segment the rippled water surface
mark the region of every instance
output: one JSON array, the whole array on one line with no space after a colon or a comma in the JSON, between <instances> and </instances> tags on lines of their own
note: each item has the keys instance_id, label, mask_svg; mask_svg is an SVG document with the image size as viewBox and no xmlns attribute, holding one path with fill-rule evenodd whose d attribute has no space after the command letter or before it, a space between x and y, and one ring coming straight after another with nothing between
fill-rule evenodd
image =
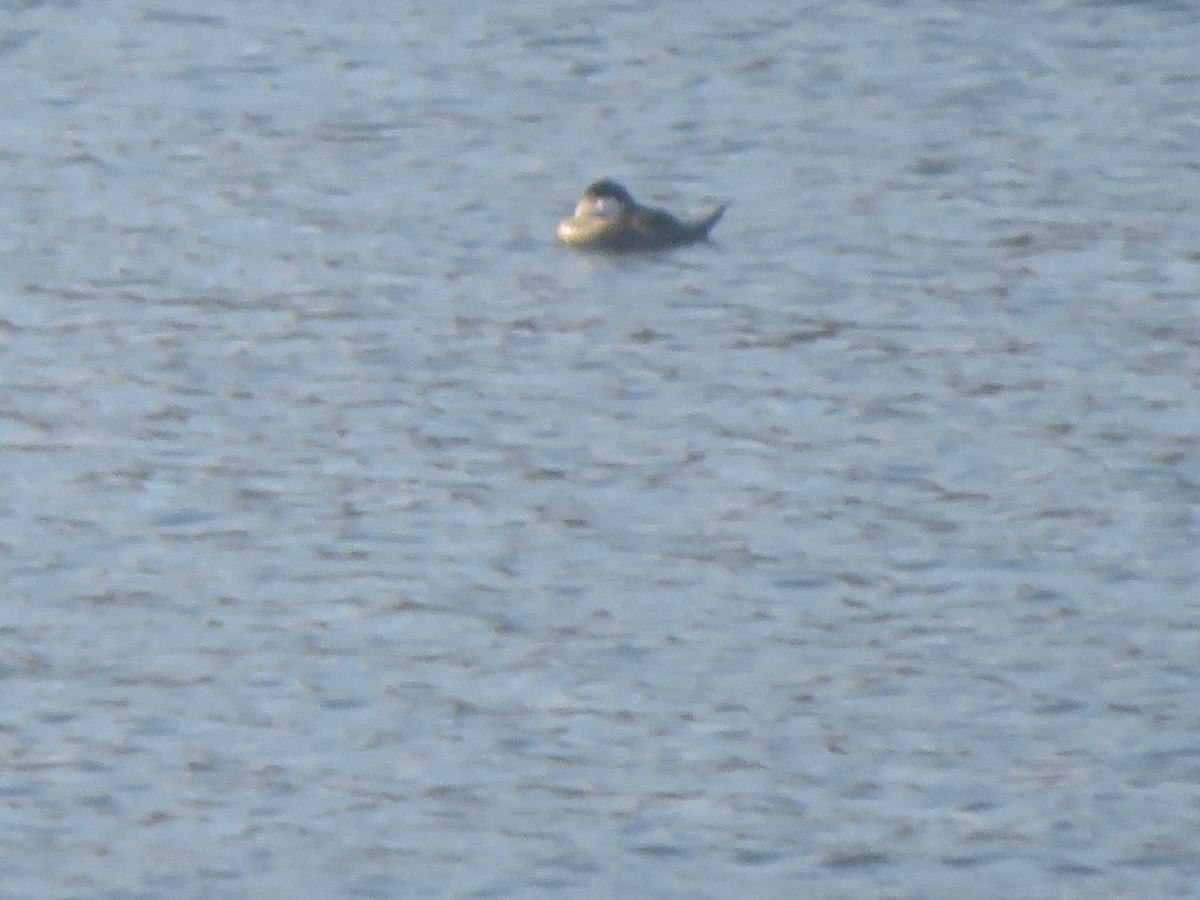
<instances>
[{"instance_id":1,"label":"rippled water surface","mask_svg":"<svg viewBox=\"0 0 1200 900\"><path fill-rule=\"evenodd\" d=\"M6 898L530 897L991 898L1194 897L1200 876L1200 14L1191 3L927 2L480 4L12 0L0 4L0 77L8 87L0 130L0 360L0 573L0 890ZM714 244L622 261L569 253L549 239L587 181L616 176L642 199L689 215L730 200Z\"/></svg>"}]
</instances>

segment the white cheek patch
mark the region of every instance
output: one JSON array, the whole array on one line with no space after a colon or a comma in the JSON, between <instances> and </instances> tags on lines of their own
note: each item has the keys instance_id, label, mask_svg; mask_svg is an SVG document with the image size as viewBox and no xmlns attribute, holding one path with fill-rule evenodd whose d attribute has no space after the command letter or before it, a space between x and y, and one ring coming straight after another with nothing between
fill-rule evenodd
<instances>
[{"instance_id":1,"label":"white cheek patch","mask_svg":"<svg viewBox=\"0 0 1200 900\"><path fill-rule=\"evenodd\" d=\"M608 197L601 197L597 198L585 198L579 201L575 210L575 218L599 218L603 219L614 218L620 214L622 205L619 201Z\"/></svg>"},{"instance_id":2,"label":"white cheek patch","mask_svg":"<svg viewBox=\"0 0 1200 900\"><path fill-rule=\"evenodd\" d=\"M592 208L593 215L602 218L612 218L620 215L622 203L612 198L605 197L593 199Z\"/></svg>"}]
</instances>

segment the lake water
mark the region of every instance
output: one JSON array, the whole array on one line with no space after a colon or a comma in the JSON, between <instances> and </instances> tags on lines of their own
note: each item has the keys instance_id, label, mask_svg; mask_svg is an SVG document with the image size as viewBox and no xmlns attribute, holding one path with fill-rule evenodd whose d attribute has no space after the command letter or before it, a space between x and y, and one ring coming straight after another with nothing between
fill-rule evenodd
<instances>
[{"instance_id":1,"label":"lake water","mask_svg":"<svg viewBox=\"0 0 1200 900\"><path fill-rule=\"evenodd\" d=\"M549 897L760 898L1148 898L1197 896L1200 859L1200 11L1192 3L644 2L474 4L12 0L0 4L1 355L0 892L5 898ZM643 201L692 216L730 200L714 244L632 259L591 258L553 245L553 229L591 179L618 177Z\"/></svg>"}]
</instances>

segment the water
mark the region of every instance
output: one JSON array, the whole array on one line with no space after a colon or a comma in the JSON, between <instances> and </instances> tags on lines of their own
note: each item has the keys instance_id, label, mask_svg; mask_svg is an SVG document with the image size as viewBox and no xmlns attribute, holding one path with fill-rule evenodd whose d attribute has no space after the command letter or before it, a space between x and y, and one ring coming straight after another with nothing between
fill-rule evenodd
<instances>
[{"instance_id":1,"label":"water","mask_svg":"<svg viewBox=\"0 0 1200 900\"><path fill-rule=\"evenodd\" d=\"M9 2L0 7L0 71L8 88L2 135L0 322L3 344L0 675L0 894L24 897L1189 897L1200 876L1200 650L1198 264L1200 257L1200 16L1186 3L1032 3L596 4L391 4L112 2ZM549 240L585 183L605 174L682 215L732 200L715 244L624 262L570 254Z\"/></svg>"}]
</instances>

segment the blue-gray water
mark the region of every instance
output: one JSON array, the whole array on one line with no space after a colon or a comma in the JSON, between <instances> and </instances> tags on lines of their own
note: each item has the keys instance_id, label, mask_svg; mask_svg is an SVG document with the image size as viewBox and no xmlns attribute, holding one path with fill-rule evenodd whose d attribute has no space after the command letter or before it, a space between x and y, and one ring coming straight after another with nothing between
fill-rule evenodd
<instances>
[{"instance_id":1,"label":"blue-gray water","mask_svg":"<svg viewBox=\"0 0 1200 900\"><path fill-rule=\"evenodd\" d=\"M0 5L0 184L0 466L0 895L6 898L642 897L669 898L1148 898L1196 896L1200 855L1200 11L1185 3L699 2L476 4L11 0ZM640 198L688 215L731 200L714 244L626 262L572 254L549 240L585 183L617 176Z\"/></svg>"}]
</instances>

